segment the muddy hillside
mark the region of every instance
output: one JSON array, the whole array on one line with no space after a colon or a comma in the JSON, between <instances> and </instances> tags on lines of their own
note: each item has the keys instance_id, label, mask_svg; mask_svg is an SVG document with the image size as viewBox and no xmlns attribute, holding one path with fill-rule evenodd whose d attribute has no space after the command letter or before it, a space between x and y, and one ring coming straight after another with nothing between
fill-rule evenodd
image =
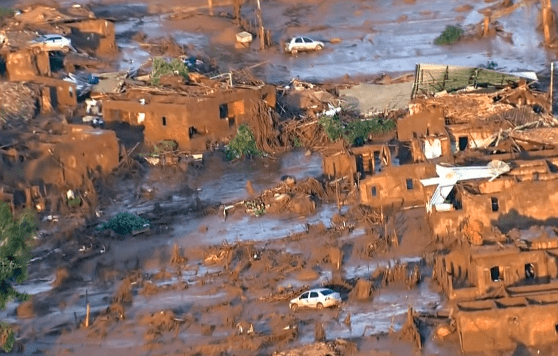
<instances>
[{"instance_id":1,"label":"muddy hillside","mask_svg":"<svg viewBox=\"0 0 558 356\"><path fill-rule=\"evenodd\" d=\"M558 39L556 7L551 1L412 1L268 0L86 1L53 1L7 0L0 4L0 349L8 355L273 355L277 356L422 355L557 355L558 351L558 129L554 64Z\"/></svg>"}]
</instances>

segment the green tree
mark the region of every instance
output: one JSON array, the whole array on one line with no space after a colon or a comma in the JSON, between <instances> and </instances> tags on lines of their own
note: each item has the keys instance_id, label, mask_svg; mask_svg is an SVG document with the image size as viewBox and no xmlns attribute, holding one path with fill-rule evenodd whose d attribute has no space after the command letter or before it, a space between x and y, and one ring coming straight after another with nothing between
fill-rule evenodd
<instances>
[{"instance_id":1,"label":"green tree","mask_svg":"<svg viewBox=\"0 0 558 356\"><path fill-rule=\"evenodd\" d=\"M14 298L21 300L27 299L27 295L17 292L12 284L15 283L22 283L27 277L27 267L30 257L30 240L32 235L37 229L35 218L35 213L31 210L27 210L16 217L12 214L9 204L1 202L0 205L0 308L5 309L7 302ZM15 340L15 335L10 325L2 321L0 324L0 348L5 352L10 352L13 348Z\"/></svg>"},{"instance_id":2,"label":"green tree","mask_svg":"<svg viewBox=\"0 0 558 356\"><path fill-rule=\"evenodd\" d=\"M176 58L169 62L163 58L159 57L153 58L151 77L151 85L158 85L161 77L171 74L179 75L187 79L188 77L188 69L184 63L180 59L176 59Z\"/></svg>"},{"instance_id":3,"label":"green tree","mask_svg":"<svg viewBox=\"0 0 558 356\"><path fill-rule=\"evenodd\" d=\"M27 277L27 267L30 257L30 240L37 227L35 219L35 214L32 210L27 210L23 212L16 217L12 213L9 205L5 203L0 203L0 308L4 309L9 301L14 298L25 300L27 296L16 291L12 284L15 283L22 283Z\"/></svg>"}]
</instances>

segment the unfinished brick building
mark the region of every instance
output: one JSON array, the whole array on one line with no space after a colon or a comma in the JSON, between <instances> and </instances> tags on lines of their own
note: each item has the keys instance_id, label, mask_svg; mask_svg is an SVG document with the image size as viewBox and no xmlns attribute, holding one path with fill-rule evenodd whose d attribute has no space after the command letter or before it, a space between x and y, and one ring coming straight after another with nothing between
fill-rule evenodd
<instances>
[{"instance_id":1,"label":"unfinished brick building","mask_svg":"<svg viewBox=\"0 0 558 356\"><path fill-rule=\"evenodd\" d=\"M262 102L269 107L273 108L276 104L276 92L274 86L264 85L260 87L223 89L198 88L197 95L193 91L163 90L145 87L129 90L124 94L108 96L102 100L102 107L103 117L106 122L125 122L133 126L139 125L144 126L144 140L146 144L152 145L164 140L175 141L181 150L200 151L206 150L207 144L234 135L239 125L248 121L256 114Z\"/></svg>"}]
</instances>

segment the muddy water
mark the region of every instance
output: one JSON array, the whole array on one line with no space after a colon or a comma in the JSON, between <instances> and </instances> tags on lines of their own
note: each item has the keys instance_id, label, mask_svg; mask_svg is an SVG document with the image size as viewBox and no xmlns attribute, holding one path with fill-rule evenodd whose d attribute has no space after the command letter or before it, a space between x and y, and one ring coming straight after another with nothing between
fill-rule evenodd
<instances>
[{"instance_id":1,"label":"muddy water","mask_svg":"<svg viewBox=\"0 0 558 356\"><path fill-rule=\"evenodd\" d=\"M284 55L279 48L260 53L256 48L239 50L234 48L234 34L240 31L233 23L221 18L203 15L205 10L200 10L200 14L181 21L168 20L166 15L147 15L117 22L116 27L117 36L129 31L142 31L152 38L170 35L179 43L190 46L192 54L205 54L215 58L223 71L263 62L267 63L254 69L258 75L271 82L286 82L295 77L308 80L322 80L342 77L347 74L353 76L391 72L413 71L416 63L435 63L476 66L491 61L498 63L500 67L510 71L524 69L540 71L554 55L539 47L542 37L536 30L539 9L532 5L518 9L510 15L497 19L506 31L512 33L513 45L504 41L499 37L479 40L450 47L433 45L433 40L449 25L469 26L483 20L478 11L488 5L483 1L421 1L410 3L398 0L369 3L330 1L320 3L311 3L303 5L287 1L262 4L265 25L273 32L274 40L278 43L293 36L303 34L326 42L326 49L317 53L302 53L296 56ZM150 56L133 41L118 39L123 54L120 63L122 69L137 67ZM105 11L115 10L118 15L123 5L105 5L100 8ZM243 16L250 17L254 13L250 4L243 7ZM454 10L463 5L472 5L471 9L465 12ZM136 17L142 1L138 1L131 13ZM340 38L341 42L337 44L327 43L332 38ZM227 7L222 7L222 11L233 11Z\"/></svg>"}]
</instances>

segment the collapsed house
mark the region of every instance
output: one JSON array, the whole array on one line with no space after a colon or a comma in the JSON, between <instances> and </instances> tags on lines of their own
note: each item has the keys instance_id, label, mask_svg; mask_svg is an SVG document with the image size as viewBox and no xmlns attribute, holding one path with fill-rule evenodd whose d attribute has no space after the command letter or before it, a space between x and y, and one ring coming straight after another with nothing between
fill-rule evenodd
<instances>
[{"instance_id":1,"label":"collapsed house","mask_svg":"<svg viewBox=\"0 0 558 356\"><path fill-rule=\"evenodd\" d=\"M120 147L114 131L94 129L88 126L78 125L64 125L50 133L43 132L39 130L34 133L21 134L21 143L8 142L1 151L0 175L2 182L2 193L3 199L18 207L31 206L40 211L47 209L57 211L56 203L59 199L59 192L71 189L78 189L91 184L90 177L99 174L109 174L118 166ZM6 134L5 139L13 139L12 135Z\"/></svg>"},{"instance_id":2,"label":"collapsed house","mask_svg":"<svg viewBox=\"0 0 558 356\"><path fill-rule=\"evenodd\" d=\"M442 92L433 97L415 97L409 105L410 116L398 121L397 129L399 141L410 145L414 162L440 158L446 161L458 152L467 152L471 150L486 150L492 152L508 152L521 150L521 148L508 146L498 140L500 132L509 132L516 128L535 123L556 123L549 113L550 107L547 95L533 90L523 81L518 81L515 87L494 88L490 89L464 90L449 94Z\"/></svg>"},{"instance_id":3,"label":"collapsed house","mask_svg":"<svg viewBox=\"0 0 558 356\"><path fill-rule=\"evenodd\" d=\"M23 31L47 34L59 34L70 39L73 45L91 54L102 55L110 55L117 52L114 24L111 20L95 18L95 15L84 7L79 5L58 9L42 5L33 5L24 9L13 17L8 19L6 24L3 28L4 32L9 31L15 31L19 32ZM19 39L8 39L5 44L7 47L22 47L23 44L28 44L29 41L23 42Z\"/></svg>"},{"instance_id":4,"label":"collapsed house","mask_svg":"<svg viewBox=\"0 0 558 356\"><path fill-rule=\"evenodd\" d=\"M123 122L133 126L143 126L144 142L148 145L154 145L162 141L175 141L181 150L198 151L204 151L210 143L232 136L236 133L238 126L248 122L258 114L262 104L269 108L274 108L276 103L276 94L275 87L270 85L250 87L214 88L208 87L188 86L184 89L159 88L143 86L130 87L125 93L117 94L106 94L102 99L102 110L104 122Z\"/></svg>"}]
</instances>

